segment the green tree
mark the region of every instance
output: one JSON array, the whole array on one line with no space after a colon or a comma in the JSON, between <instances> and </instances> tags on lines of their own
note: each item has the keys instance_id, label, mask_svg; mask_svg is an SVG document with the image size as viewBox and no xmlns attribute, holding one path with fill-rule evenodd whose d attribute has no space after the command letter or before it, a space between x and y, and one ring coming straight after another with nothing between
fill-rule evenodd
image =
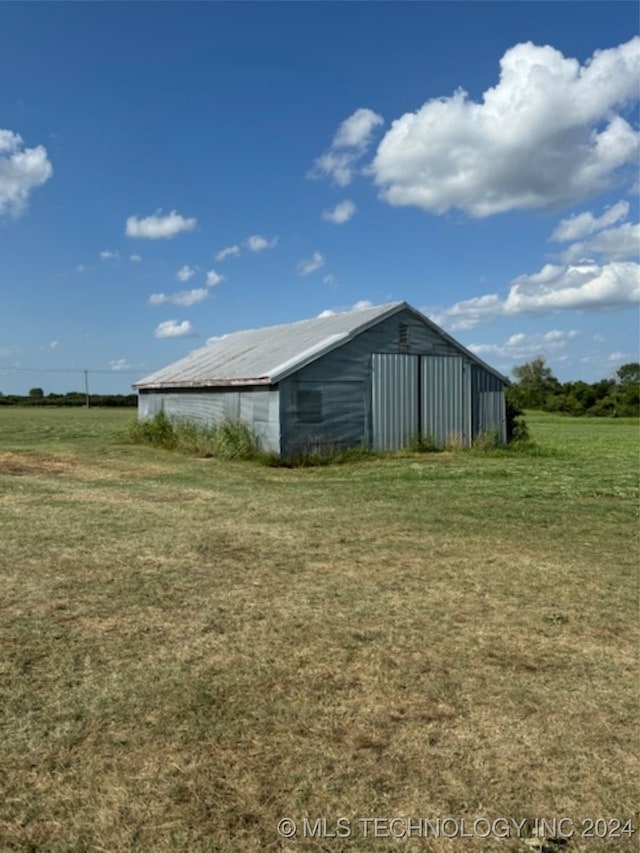
<instances>
[{"instance_id":1,"label":"green tree","mask_svg":"<svg viewBox=\"0 0 640 853\"><path fill-rule=\"evenodd\" d=\"M29 390L28 396L33 400L37 399L41 399L44 397L44 393L43 389L38 387L34 387Z\"/></svg>"},{"instance_id":2,"label":"green tree","mask_svg":"<svg viewBox=\"0 0 640 853\"><path fill-rule=\"evenodd\" d=\"M512 398L515 403L524 408L543 408L548 396L557 393L560 384L546 363L544 357L537 357L532 361L513 368L513 374L518 381L513 385Z\"/></svg>"},{"instance_id":3,"label":"green tree","mask_svg":"<svg viewBox=\"0 0 640 853\"><path fill-rule=\"evenodd\" d=\"M623 365L618 368L616 372L619 387L624 390L631 386L636 386L640 385L640 363L636 362L632 362Z\"/></svg>"}]
</instances>

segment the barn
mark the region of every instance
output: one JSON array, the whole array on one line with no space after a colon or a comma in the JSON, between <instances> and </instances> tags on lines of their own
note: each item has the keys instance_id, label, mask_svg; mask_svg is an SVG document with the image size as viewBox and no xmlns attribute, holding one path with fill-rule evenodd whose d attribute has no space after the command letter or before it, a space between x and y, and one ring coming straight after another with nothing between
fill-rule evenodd
<instances>
[{"instance_id":1,"label":"barn","mask_svg":"<svg viewBox=\"0 0 640 853\"><path fill-rule=\"evenodd\" d=\"M276 326L238 332L211 339L205 346L134 384L139 394L139 419L149 419L160 413L208 424L239 420L252 428L261 449L286 457L302 453L363 445L374 450L403 449L415 435L427 436L440 447L451 439L469 445L476 436L494 429L502 442L506 439L505 390L508 380L465 348L415 308L403 301Z\"/></svg>"}]
</instances>

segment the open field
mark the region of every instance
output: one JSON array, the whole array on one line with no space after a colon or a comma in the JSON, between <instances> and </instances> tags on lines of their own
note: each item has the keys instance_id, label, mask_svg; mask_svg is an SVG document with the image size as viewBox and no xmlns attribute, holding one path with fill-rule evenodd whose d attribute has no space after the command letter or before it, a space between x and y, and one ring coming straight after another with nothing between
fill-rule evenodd
<instances>
[{"instance_id":1,"label":"open field","mask_svg":"<svg viewBox=\"0 0 640 853\"><path fill-rule=\"evenodd\" d=\"M565 851L637 850L638 840L606 826L615 839L581 838L591 818L632 820L638 834L638 424L631 421L573 420L538 413L527 420L544 453L538 456L461 453L414 455L313 469L273 469L252 463L193 458L124 443L122 433L131 411L8 409L0 411L1 640L0 849L40 851L201 851L318 850L523 851L535 849L517 838L418 838L393 840L359 818L465 818L468 832L475 818L572 818L576 829ZM351 838L303 838L303 818L326 818L329 833L340 816L351 819ZM298 838L280 839L275 824L285 815L299 822Z\"/></svg>"}]
</instances>

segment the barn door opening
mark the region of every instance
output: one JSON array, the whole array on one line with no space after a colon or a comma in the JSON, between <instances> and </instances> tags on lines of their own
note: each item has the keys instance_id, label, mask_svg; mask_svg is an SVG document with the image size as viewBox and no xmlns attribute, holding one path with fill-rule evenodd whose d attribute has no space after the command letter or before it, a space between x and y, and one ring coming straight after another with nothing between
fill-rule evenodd
<instances>
[{"instance_id":1,"label":"barn door opening","mask_svg":"<svg viewBox=\"0 0 640 853\"><path fill-rule=\"evenodd\" d=\"M371 411L372 433L372 449L377 450L398 450L404 448L419 431L418 382L418 356L399 354L372 354L372 406Z\"/></svg>"}]
</instances>

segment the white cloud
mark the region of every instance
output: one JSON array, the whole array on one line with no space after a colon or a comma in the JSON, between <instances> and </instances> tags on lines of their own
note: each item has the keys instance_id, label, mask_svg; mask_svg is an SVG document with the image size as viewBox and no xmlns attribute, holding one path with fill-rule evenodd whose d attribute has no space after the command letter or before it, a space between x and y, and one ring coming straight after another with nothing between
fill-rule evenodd
<instances>
[{"instance_id":1,"label":"white cloud","mask_svg":"<svg viewBox=\"0 0 640 853\"><path fill-rule=\"evenodd\" d=\"M601 255L608 260L623 260L627 258L637 258L640 252L640 224L624 223L616 227L600 231L587 240L571 244L561 255L561 260L565 263L572 263L596 255Z\"/></svg>"},{"instance_id":2,"label":"white cloud","mask_svg":"<svg viewBox=\"0 0 640 853\"><path fill-rule=\"evenodd\" d=\"M80 264L76 266L76 270L78 273L82 273L86 271L86 267L84 264Z\"/></svg>"},{"instance_id":3,"label":"white cloud","mask_svg":"<svg viewBox=\"0 0 640 853\"><path fill-rule=\"evenodd\" d=\"M329 287L334 288L338 286L338 278L334 274L330 273L323 277L323 283Z\"/></svg>"},{"instance_id":4,"label":"white cloud","mask_svg":"<svg viewBox=\"0 0 640 853\"><path fill-rule=\"evenodd\" d=\"M224 277L213 270L207 271L206 283L207 287L213 287L220 283L224 280Z\"/></svg>"},{"instance_id":5,"label":"white cloud","mask_svg":"<svg viewBox=\"0 0 640 853\"><path fill-rule=\"evenodd\" d=\"M350 116L341 123L328 150L314 161L313 167L307 177L315 178L330 176L338 186L346 186L351 182L357 163L363 156L370 145L374 129L384 123L384 119L373 111L366 108L359 108Z\"/></svg>"},{"instance_id":6,"label":"white cloud","mask_svg":"<svg viewBox=\"0 0 640 853\"><path fill-rule=\"evenodd\" d=\"M99 255L101 260L116 260L119 258L119 254L117 251L105 250L101 251Z\"/></svg>"},{"instance_id":7,"label":"white cloud","mask_svg":"<svg viewBox=\"0 0 640 853\"><path fill-rule=\"evenodd\" d=\"M629 211L629 204L625 201L620 201L610 207L599 217L594 217L591 212L585 212L570 217L561 221L552 234L550 240L557 242L567 242L585 237L610 226L622 219L626 218Z\"/></svg>"},{"instance_id":8,"label":"white cloud","mask_svg":"<svg viewBox=\"0 0 640 853\"><path fill-rule=\"evenodd\" d=\"M606 342L607 338L603 335L599 333L595 333L597 334L594 334L593 339L596 343L601 343Z\"/></svg>"},{"instance_id":9,"label":"white cloud","mask_svg":"<svg viewBox=\"0 0 640 853\"><path fill-rule=\"evenodd\" d=\"M529 313L542 313L550 310L600 308L614 308L635 303L640 299L640 265L632 262L613 262L602 266L592 262L577 265L561 266L547 264L537 274L520 276L514 280L504 304L504 310L506 314Z\"/></svg>"},{"instance_id":10,"label":"white cloud","mask_svg":"<svg viewBox=\"0 0 640 853\"><path fill-rule=\"evenodd\" d=\"M368 300L361 300L349 307L342 307L331 309L325 309L316 316L319 318L324 318L337 315L337 314L348 313L373 307L373 303Z\"/></svg>"},{"instance_id":11,"label":"white cloud","mask_svg":"<svg viewBox=\"0 0 640 853\"><path fill-rule=\"evenodd\" d=\"M131 254L129 260L130 258L130 262L135 263L139 263L142 261L142 257L140 255L136 254Z\"/></svg>"},{"instance_id":12,"label":"white cloud","mask_svg":"<svg viewBox=\"0 0 640 853\"><path fill-rule=\"evenodd\" d=\"M314 272L323 266L325 262L323 255L319 251L315 251L311 258L301 260L298 264L296 268L299 276L305 276Z\"/></svg>"},{"instance_id":13,"label":"white cloud","mask_svg":"<svg viewBox=\"0 0 640 853\"><path fill-rule=\"evenodd\" d=\"M185 264L176 274L177 279L184 283L190 279L195 274L196 270Z\"/></svg>"},{"instance_id":14,"label":"white cloud","mask_svg":"<svg viewBox=\"0 0 640 853\"><path fill-rule=\"evenodd\" d=\"M247 238L247 246L251 252L257 252L276 247L278 240L277 236L269 239L261 235L252 235Z\"/></svg>"},{"instance_id":15,"label":"white cloud","mask_svg":"<svg viewBox=\"0 0 640 853\"><path fill-rule=\"evenodd\" d=\"M523 43L508 49L500 61L501 70L499 84L485 92L480 102L472 101L461 88L451 96L429 100L422 107L395 120L378 147L370 170L384 200L393 205L411 205L439 214L456 207L478 218L510 210L543 209L574 203L609 186L617 169L637 161L639 133L615 110L637 99L637 82L640 71L640 37L623 44L597 53L583 66L552 47Z\"/></svg>"},{"instance_id":16,"label":"white cloud","mask_svg":"<svg viewBox=\"0 0 640 853\"><path fill-rule=\"evenodd\" d=\"M365 149L369 147L374 129L384 123L384 119L369 108L359 108L340 125L334 137L332 145L333 148L352 148Z\"/></svg>"},{"instance_id":17,"label":"white cloud","mask_svg":"<svg viewBox=\"0 0 640 853\"><path fill-rule=\"evenodd\" d=\"M129 216L126 222L126 236L147 239L170 239L182 232L193 230L196 226L197 222L196 218L185 218L174 210L166 216L161 216L161 209L153 215L141 219L136 216Z\"/></svg>"},{"instance_id":18,"label":"white cloud","mask_svg":"<svg viewBox=\"0 0 640 853\"><path fill-rule=\"evenodd\" d=\"M178 292L173 294L155 293L150 296L148 302L152 305L160 305L169 303L188 307L203 301L208 298L209 292L206 288L197 288Z\"/></svg>"},{"instance_id":19,"label":"white cloud","mask_svg":"<svg viewBox=\"0 0 640 853\"><path fill-rule=\"evenodd\" d=\"M175 305L190 306L203 301L208 298L209 293L206 288L194 288L194 289L179 292L173 295L170 301Z\"/></svg>"},{"instance_id":20,"label":"white cloud","mask_svg":"<svg viewBox=\"0 0 640 853\"><path fill-rule=\"evenodd\" d=\"M472 328L503 313L503 302L497 294L487 294L478 297L474 297L467 300L460 301L444 311L430 311L430 315L436 323L444 325L453 330L462 330Z\"/></svg>"},{"instance_id":21,"label":"white cloud","mask_svg":"<svg viewBox=\"0 0 640 853\"><path fill-rule=\"evenodd\" d=\"M537 273L530 275L522 275L513 280L506 298L502 299L496 294L489 294L459 302L444 311L430 313L435 321L453 330L473 328L480 323L502 315L541 314L563 310L607 310L627 307L640 301L640 265L633 262L613 262L601 265L591 261L574 265L559 265L547 264Z\"/></svg>"},{"instance_id":22,"label":"white cloud","mask_svg":"<svg viewBox=\"0 0 640 853\"><path fill-rule=\"evenodd\" d=\"M325 210L322 214L322 218L327 221L337 224L344 224L352 218L356 211L356 206L351 200L347 199L335 205L337 206L332 210Z\"/></svg>"},{"instance_id":23,"label":"white cloud","mask_svg":"<svg viewBox=\"0 0 640 853\"><path fill-rule=\"evenodd\" d=\"M111 371L123 371L132 369L132 365L124 358L109 361Z\"/></svg>"},{"instance_id":24,"label":"white cloud","mask_svg":"<svg viewBox=\"0 0 640 853\"><path fill-rule=\"evenodd\" d=\"M9 215L17 218L26 210L30 194L35 188L44 184L53 175L53 168L48 158L46 149L41 145L34 148L25 148L22 136L6 129L0 129L0 216Z\"/></svg>"},{"instance_id":25,"label":"white cloud","mask_svg":"<svg viewBox=\"0 0 640 853\"><path fill-rule=\"evenodd\" d=\"M538 355L547 357L552 355L557 362L571 340L578 336L578 330L560 330L554 329L545 333L531 334L517 333L512 335L502 344L471 344L467 348L480 357L498 358L518 360L532 358Z\"/></svg>"},{"instance_id":26,"label":"white cloud","mask_svg":"<svg viewBox=\"0 0 640 853\"><path fill-rule=\"evenodd\" d=\"M169 320L163 322L158 325L154 333L156 338L169 338L189 336L192 334L192 328L191 323L187 320L180 322L173 320Z\"/></svg>"},{"instance_id":27,"label":"white cloud","mask_svg":"<svg viewBox=\"0 0 640 853\"><path fill-rule=\"evenodd\" d=\"M57 340L52 340L49 345L49 348L52 349L56 349L59 345L59 341Z\"/></svg>"},{"instance_id":28,"label":"white cloud","mask_svg":"<svg viewBox=\"0 0 640 853\"><path fill-rule=\"evenodd\" d=\"M236 245L232 245L221 250L216 254L215 259L216 261L220 262L224 260L229 257L238 256L240 255L240 247Z\"/></svg>"},{"instance_id":29,"label":"white cloud","mask_svg":"<svg viewBox=\"0 0 640 853\"><path fill-rule=\"evenodd\" d=\"M636 361L638 358L638 352L630 352L617 351L610 353L607 357L607 362L618 365L632 361Z\"/></svg>"}]
</instances>

